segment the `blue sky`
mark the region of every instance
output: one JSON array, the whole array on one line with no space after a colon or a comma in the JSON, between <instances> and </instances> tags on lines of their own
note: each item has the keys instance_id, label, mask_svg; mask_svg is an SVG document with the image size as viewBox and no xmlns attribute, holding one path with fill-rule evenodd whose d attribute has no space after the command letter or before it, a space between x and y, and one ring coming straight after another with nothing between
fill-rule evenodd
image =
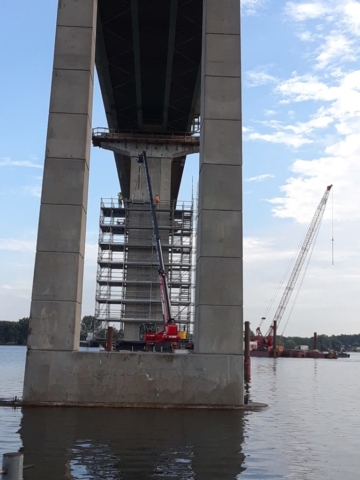
<instances>
[{"instance_id":1,"label":"blue sky","mask_svg":"<svg viewBox=\"0 0 360 480\"><path fill-rule=\"evenodd\" d=\"M328 184L334 183L335 266L331 264L331 203L329 203L310 264L285 334L311 335L315 329L320 333L359 333L360 229L360 161L360 64L360 2L353 0L242 0L242 27L244 194L245 317L256 327L303 235ZM0 229L0 318L14 320L29 314L32 278L47 124L57 1L2 0L0 8L0 66L1 113L0 118L0 198L2 202ZM92 149L83 314L92 314L94 310L99 198L117 195L118 185L113 157L109 152ZM180 199L190 199L192 179L197 183L198 157L192 155L187 161ZM95 86L93 126L106 126L99 88Z\"/></svg>"}]
</instances>

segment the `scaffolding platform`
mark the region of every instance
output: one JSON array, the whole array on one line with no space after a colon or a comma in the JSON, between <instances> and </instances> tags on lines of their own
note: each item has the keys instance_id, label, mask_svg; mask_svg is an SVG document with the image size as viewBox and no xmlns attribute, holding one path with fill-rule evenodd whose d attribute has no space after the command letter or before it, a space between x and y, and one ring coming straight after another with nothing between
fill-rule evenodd
<instances>
[{"instance_id":1,"label":"scaffolding platform","mask_svg":"<svg viewBox=\"0 0 360 480\"><path fill-rule=\"evenodd\" d=\"M139 324L151 322L162 324L163 319L157 267L158 266L154 241L149 202L125 200L121 202L111 198L101 200L100 210L98 262L95 317L97 321L97 335L111 324L115 324L126 340L139 341ZM160 202L156 208L165 264L167 270L172 309L172 315L181 331L186 331L189 337L193 332L194 310L194 276L193 259L195 255L194 239L195 235L193 202L170 203Z\"/></svg>"}]
</instances>

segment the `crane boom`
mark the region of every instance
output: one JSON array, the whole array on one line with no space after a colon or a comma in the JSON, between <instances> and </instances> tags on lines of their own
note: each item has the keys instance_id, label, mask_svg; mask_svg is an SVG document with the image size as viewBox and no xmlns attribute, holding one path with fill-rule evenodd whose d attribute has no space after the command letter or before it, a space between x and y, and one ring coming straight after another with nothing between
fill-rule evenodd
<instances>
[{"instance_id":1,"label":"crane boom","mask_svg":"<svg viewBox=\"0 0 360 480\"><path fill-rule=\"evenodd\" d=\"M327 187L327 188L315 212L314 216L306 234L305 238L299 253L293 269L277 309L274 316L273 321L266 336L270 335L275 321L277 322L277 326L279 326L286 308L299 276L313 241L320 227L332 185Z\"/></svg>"},{"instance_id":2,"label":"crane boom","mask_svg":"<svg viewBox=\"0 0 360 480\"><path fill-rule=\"evenodd\" d=\"M153 233L155 243L158 262L158 268L161 299L164 325L165 328L169 323L173 323L171 316L171 304L168 284L163 257L161 242L158 225L152 190L151 181L147 161L146 152L144 151L138 156L138 162L143 164L145 172L146 183L150 204Z\"/></svg>"}]
</instances>

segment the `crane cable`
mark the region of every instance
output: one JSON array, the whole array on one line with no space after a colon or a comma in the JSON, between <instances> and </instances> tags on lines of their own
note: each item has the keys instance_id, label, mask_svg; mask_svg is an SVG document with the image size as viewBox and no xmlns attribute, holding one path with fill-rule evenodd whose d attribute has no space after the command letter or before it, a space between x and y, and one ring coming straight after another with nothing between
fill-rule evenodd
<instances>
[{"instance_id":1,"label":"crane cable","mask_svg":"<svg viewBox=\"0 0 360 480\"><path fill-rule=\"evenodd\" d=\"M332 265L334 265L334 197L333 199L334 194L334 190L332 188Z\"/></svg>"},{"instance_id":2,"label":"crane cable","mask_svg":"<svg viewBox=\"0 0 360 480\"><path fill-rule=\"evenodd\" d=\"M261 325L266 318L269 312L272 307L275 300L280 290L288 276L289 273L295 263L295 261L298 255L305 238L307 231L305 230L303 235L290 261L286 269L280 282L277 287L275 292L262 318L263 319L260 325L261 327Z\"/></svg>"}]
</instances>

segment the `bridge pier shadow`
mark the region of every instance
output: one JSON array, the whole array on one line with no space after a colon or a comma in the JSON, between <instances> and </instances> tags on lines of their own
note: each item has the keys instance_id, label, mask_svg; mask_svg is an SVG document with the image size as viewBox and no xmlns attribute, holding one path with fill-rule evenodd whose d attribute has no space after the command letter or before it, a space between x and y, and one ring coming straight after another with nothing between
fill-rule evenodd
<instances>
[{"instance_id":1,"label":"bridge pier shadow","mask_svg":"<svg viewBox=\"0 0 360 480\"><path fill-rule=\"evenodd\" d=\"M237 411L175 410L139 409L65 408L24 408L20 431L25 459L25 464L35 464L34 468L25 471L25 480L58 479L134 479L151 478L194 479L199 480L236 478L244 469L243 465L245 457L241 450L244 439L244 413Z\"/></svg>"}]
</instances>

